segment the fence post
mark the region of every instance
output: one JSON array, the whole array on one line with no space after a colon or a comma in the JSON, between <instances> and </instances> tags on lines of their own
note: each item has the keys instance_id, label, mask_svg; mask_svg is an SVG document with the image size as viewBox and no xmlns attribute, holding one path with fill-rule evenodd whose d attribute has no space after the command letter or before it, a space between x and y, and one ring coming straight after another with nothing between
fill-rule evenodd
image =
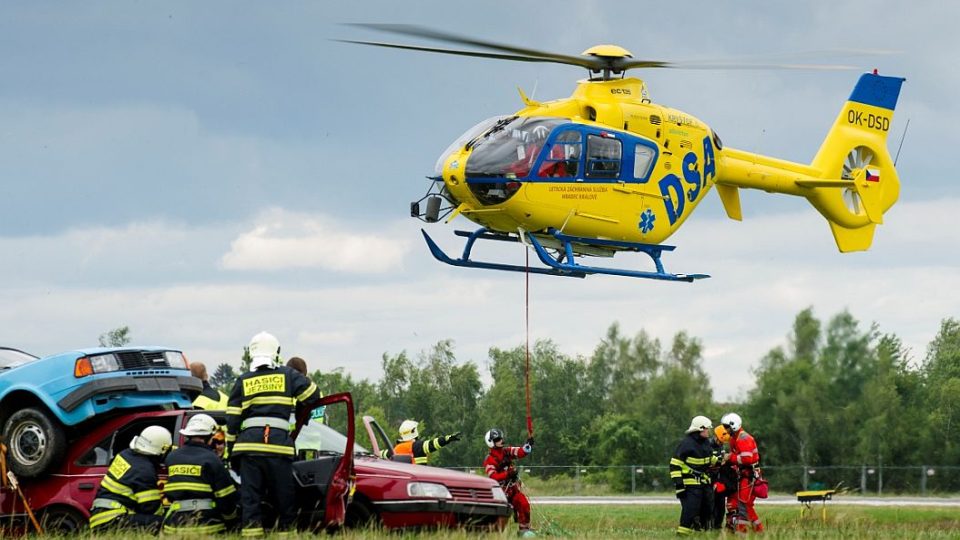
<instances>
[{"instance_id":1,"label":"fence post","mask_svg":"<svg viewBox=\"0 0 960 540\"><path fill-rule=\"evenodd\" d=\"M882 495L883 480L882 465L882 460L878 466L877 473L878 471L878 483L877 492L878 496Z\"/></svg>"},{"instance_id":2,"label":"fence post","mask_svg":"<svg viewBox=\"0 0 960 540\"><path fill-rule=\"evenodd\" d=\"M635 494L636 488L636 474L637 466L635 465L631 465L631 494Z\"/></svg>"},{"instance_id":3,"label":"fence post","mask_svg":"<svg viewBox=\"0 0 960 540\"><path fill-rule=\"evenodd\" d=\"M920 484L921 496L926 496L926 485L927 481L926 468L928 468L924 465L925 466L921 466L921 480Z\"/></svg>"},{"instance_id":4,"label":"fence post","mask_svg":"<svg viewBox=\"0 0 960 540\"><path fill-rule=\"evenodd\" d=\"M805 465L803 465L803 474L802 481L803 489L805 492L808 488L808 482L809 478L808 471L808 467Z\"/></svg>"},{"instance_id":5,"label":"fence post","mask_svg":"<svg viewBox=\"0 0 960 540\"><path fill-rule=\"evenodd\" d=\"M860 494L866 494L867 488L867 479L866 466L865 464L861 466L861 481Z\"/></svg>"},{"instance_id":6,"label":"fence post","mask_svg":"<svg viewBox=\"0 0 960 540\"><path fill-rule=\"evenodd\" d=\"M580 491L580 465L578 464L575 469L575 473L574 492L575 495L579 495Z\"/></svg>"}]
</instances>

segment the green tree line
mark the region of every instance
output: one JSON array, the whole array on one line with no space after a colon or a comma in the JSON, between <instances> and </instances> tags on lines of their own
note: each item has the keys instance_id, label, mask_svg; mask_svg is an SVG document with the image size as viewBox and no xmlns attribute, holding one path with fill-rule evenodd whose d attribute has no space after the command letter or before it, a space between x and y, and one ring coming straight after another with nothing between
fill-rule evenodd
<instances>
[{"instance_id":1,"label":"green tree line","mask_svg":"<svg viewBox=\"0 0 960 540\"><path fill-rule=\"evenodd\" d=\"M947 318L921 358L914 358L898 337L862 324L845 310L822 322L809 307L797 314L784 344L766 353L754 370L754 386L740 403L718 403L712 396L711 383L705 371L702 340L681 331L665 342L642 331L630 337L613 323L589 357L565 354L553 341L538 341L530 352L530 375L536 451L527 462L533 465L608 465L666 464L692 416L704 414L717 422L724 412L738 411L747 429L758 439L765 466L805 465L832 466L875 464L960 464L960 321ZM380 380L357 379L341 370L311 374L325 393L348 391L354 395L358 416L374 415L392 437L403 419L419 419L424 436L463 432L464 440L436 454L432 463L443 466L478 466L487 452L482 435L492 427L504 428L509 443L521 444L526 437L525 348L490 349L487 364L491 383L484 386L477 363L457 360L453 341L442 341L413 359L405 352L383 355ZM236 372L226 363L215 371L212 382L228 386Z\"/></svg>"}]
</instances>

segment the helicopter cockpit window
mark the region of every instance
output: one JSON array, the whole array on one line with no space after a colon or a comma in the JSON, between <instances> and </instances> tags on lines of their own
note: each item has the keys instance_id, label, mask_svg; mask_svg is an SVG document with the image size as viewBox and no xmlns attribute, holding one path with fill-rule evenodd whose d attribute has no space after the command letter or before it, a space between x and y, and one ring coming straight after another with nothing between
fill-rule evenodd
<instances>
[{"instance_id":1,"label":"helicopter cockpit window","mask_svg":"<svg viewBox=\"0 0 960 540\"><path fill-rule=\"evenodd\" d=\"M554 139L541 164L537 173L537 177L578 177L582 143L582 136L579 131L567 130L558 134Z\"/></svg>"},{"instance_id":2,"label":"helicopter cockpit window","mask_svg":"<svg viewBox=\"0 0 960 540\"><path fill-rule=\"evenodd\" d=\"M452 153L461 149L468 143L499 123L516 117L508 116L497 116L481 121L466 131L443 151L435 165L435 173L438 177L442 174L444 165L448 158Z\"/></svg>"},{"instance_id":3,"label":"helicopter cockpit window","mask_svg":"<svg viewBox=\"0 0 960 540\"><path fill-rule=\"evenodd\" d=\"M466 165L466 177L471 178L500 178L515 179L528 177L533 166L550 132L558 125L570 122L566 119L546 117L516 117L507 122L496 124L477 141Z\"/></svg>"},{"instance_id":4,"label":"helicopter cockpit window","mask_svg":"<svg viewBox=\"0 0 960 540\"><path fill-rule=\"evenodd\" d=\"M634 179L641 181L645 181L649 173L654 160L655 154L654 149L639 143L635 145L634 168Z\"/></svg>"},{"instance_id":5,"label":"helicopter cockpit window","mask_svg":"<svg viewBox=\"0 0 960 540\"><path fill-rule=\"evenodd\" d=\"M621 143L618 139L590 134L587 141L587 155L586 178L619 178L621 158Z\"/></svg>"}]
</instances>

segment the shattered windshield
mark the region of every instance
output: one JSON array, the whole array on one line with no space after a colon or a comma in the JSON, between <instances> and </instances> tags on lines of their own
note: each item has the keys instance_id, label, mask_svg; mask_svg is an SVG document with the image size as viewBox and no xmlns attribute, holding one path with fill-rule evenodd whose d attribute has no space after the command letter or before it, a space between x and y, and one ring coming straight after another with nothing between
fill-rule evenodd
<instances>
[{"instance_id":1,"label":"shattered windshield","mask_svg":"<svg viewBox=\"0 0 960 540\"><path fill-rule=\"evenodd\" d=\"M547 138L554 128L558 125L570 123L568 119L548 117L514 117L508 121L497 124L478 139L466 165L466 176L472 178L523 178L528 176Z\"/></svg>"}]
</instances>

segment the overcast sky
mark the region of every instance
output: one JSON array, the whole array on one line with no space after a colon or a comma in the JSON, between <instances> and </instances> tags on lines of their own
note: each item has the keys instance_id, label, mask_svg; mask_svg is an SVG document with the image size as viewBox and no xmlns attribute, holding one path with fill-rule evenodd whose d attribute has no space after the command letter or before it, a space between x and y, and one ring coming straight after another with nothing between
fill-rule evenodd
<instances>
[{"instance_id":1,"label":"overcast sky","mask_svg":"<svg viewBox=\"0 0 960 540\"><path fill-rule=\"evenodd\" d=\"M0 342L43 355L93 344L104 331L129 324L135 343L180 346L194 361L236 363L250 336L264 329L279 336L285 354L304 356L313 370L343 368L356 376L378 380L382 354L418 353L442 339L454 339L459 360L486 365L488 347L514 347L524 343L524 277L514 274L447 267L430 258L408 204L422 196L439 153L462 132L484 118L521 109L517 86L541 100L567 97L585 72L569 66L512 63L347 45L331 39L399 40L338 23L357 22L414 23L471 36L574 55L597 43L617 43L641 59L694 60L844 48L898 50L898 55L835 59L906 78L888 144L895 153L908 118L911 124L898 165L902 193L867 253L839 254L825 221L803 200L754 192L742 193L744 222L729 221L712 193L669 243L679 247L665 259L669 270L714 276L691 285L599 276L581 280L534 276L531 285L531 338L554 340L567 354L588 356L614 321L630 336L642 329L667 343L680 329L702 339L715 399L742 399L762 354L784 342L795 314L810 305L823 320L846 308L863 323L901 336L919 361L943 318L960 316L960 277L957 235L960 198L956 169L960 46L955 34L960 3L887 1L776 3L756 1L669 4L629 1L555 2L5 2L0 7ZM689 112L716 129L728 146L809 163L858 77L858 72L712 71L649 70L632 73L646 80L654 101ZM460 252L452 231L474 226L460 218L427 230L446 250ZM499 252L510 262L523 264L520 246Z\"/></svg>"}]
</instances>

